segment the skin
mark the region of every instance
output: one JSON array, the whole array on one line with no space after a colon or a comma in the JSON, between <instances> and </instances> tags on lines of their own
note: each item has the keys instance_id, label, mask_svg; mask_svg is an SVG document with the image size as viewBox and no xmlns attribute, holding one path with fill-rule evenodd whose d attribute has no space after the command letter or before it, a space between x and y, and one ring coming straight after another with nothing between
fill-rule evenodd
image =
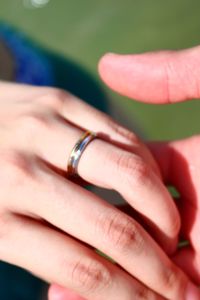
<instances>
[{"instance_id":1,"label":"skin","mask_svg":"<svg viewBox=\"0 0 200 300\"><path fill-rule=\"evenodd\" d=\"M172 300L186 299L186 294L191 284L187 276L170 260L165 252L172 253L176 247L180 224L179 214L173 200L162 182L158 167L148 149L135 135L113 121L106 115L94 109L75 97L60 90L5 83L1 82L0 87L0 180L2 188L0 190L0 255L2 260L24 268L47 281L69 289L86 299L97 300L108 299L113 300L166 299ZM85 130L81 128L85 128L106 134L100 138L95 140L87 147L82 156L78 168L79 175L87 182L106 188L118 191L124 198L144 219L158 243L151 237L137 221L71 180L66 173L67 160L73 147ZM97 248L113 258L117 264L112 263L96 253L92 248Z\"/></svg>"},{"instance_id":2,"label":"skin","mask_svg":"<svg viewBox=\"0 0 200 300\"><path fill-rule=\"evenodd\" d=\"M102 79L110 88L121 94L137 100L143 102L155 104L169 104L194 99L200 98L200 46L195 48L179 51L165 51L131 55L106 54L100 61L99 66L99 72ZM193 281L200 286L200 243L199 239L200 225L200 142L200 136L197 135L183 140L147 144L154 157L160 169L164 183L172 185L177 189L180 195L176 201L181 219L181 236L189 241L189 245L171 254L172 258L177 265L184 270ZM51 285L49 292L49 300L82 300L82 298L76 294L57 285Z\"/></svg>"}]
</instances>

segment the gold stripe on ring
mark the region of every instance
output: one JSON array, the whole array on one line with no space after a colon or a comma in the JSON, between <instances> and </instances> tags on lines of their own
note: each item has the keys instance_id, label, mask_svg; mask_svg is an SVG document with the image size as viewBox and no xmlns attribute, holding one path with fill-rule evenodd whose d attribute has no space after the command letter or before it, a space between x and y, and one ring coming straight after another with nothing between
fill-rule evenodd
<instances>
[{"instance_id":1,"label":"gold stripe on ring","mask_svg":"<svg viewBox=\"0 0 200 300\"><path fill-rule=\"evenodd\" d=\"M97 138L97 134L94 132L88 131L84 133L84 134L78 141L75 145L72 150L68 161L67 172L68 175L73 177L77 177L79 176L77 172L78 164L83 153L88 144L96 138Z\"/></svg>"}]
</instances>

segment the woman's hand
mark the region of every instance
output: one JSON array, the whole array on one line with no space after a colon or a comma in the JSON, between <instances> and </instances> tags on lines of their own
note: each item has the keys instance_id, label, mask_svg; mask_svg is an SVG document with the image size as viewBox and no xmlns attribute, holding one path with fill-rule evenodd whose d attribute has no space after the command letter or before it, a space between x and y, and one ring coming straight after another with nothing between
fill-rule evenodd
<instances>
[{"instance_id":1,"label":"woman's hand","mask_svg":"<svg viewBox=\"0 0 200 300\"><path fill-rule=\"evenodd\" d=\"M173 185L179 191L180 195L176 200L180 213L182 222L181 233L182 238L187 240L191 243L186 247L180 248L173 256L173 260L180 266L197 285L200 285L200 241L199 237L200 227L200 153L200 136L195 136L191 138L179 141L155 143L150 143L149 146L157 161L162 173L164 182L169 185ZM55 285L52 285L49 291L49 299L52 300L83 300L72 292Z\"/></svg>"},{"instance_id":2,"label":"woman's hand","mask_svg":"<svg viewBox=\"0 0 200 300\"><path fill-rule=\"evenodd\" d=\"M175 247L180 224L177 210L167 190L161 181L157 167L149 152L136 136L118 125L105 115L65 92L48 88L40 88L4 83L0 84L0 167L0 181L1 185L0 196L0 256L2 260L25 268L42 278L73 290L88 299L97 300L108 299L164 299L190 299L192 293L198 293L195 287L189 283L187 278L169 259L161 249L136 221L85 189L65 178L67 160L74 145L86 129L104 133L104 139L97 139L90 143L84 152L78 167L78 173L85 180L93 184L118 191L131 206L140 213L152 229L156 238L164 249L172 252ZM93 251L93 247L97 248L113 258L118 264L114 265ZM200 299L197 294L195 299Z\"/></svg>"}]
</instances>

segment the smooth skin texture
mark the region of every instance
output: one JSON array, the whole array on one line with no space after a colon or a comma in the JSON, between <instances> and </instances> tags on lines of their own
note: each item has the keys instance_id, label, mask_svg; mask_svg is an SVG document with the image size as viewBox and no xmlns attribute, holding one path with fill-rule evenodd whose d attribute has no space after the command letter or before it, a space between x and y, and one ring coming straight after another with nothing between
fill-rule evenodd
<instances>
[{"instance_id":1,"label":"smooth skin texture","mask_svg":"<svg viewBox=\"0 0 200 300\"><path fill-rule=\"evenodd\" d=\"M99 67L99 72L102 79L109 87L121 94L136 100L148 103L157 104L169 104L188 100L200 98L200 46L180 51L164 51L130 55L107 54L100 60ZM181 267L196 284L200 285L200 245L199 241L200 223L200 160L199 156L200 150L200 136L195 136L184 140L155 143L148 143L148 146L152 153L160 168L164 183L175 186L181 196L176 200L181 218L181 236L189 241L189 246L177 251L172 256L177 265ZM82 300L83 298L57 285L52 285L49 290L49 300ZM194 296L192 291L189 299L200 299L200 296Z\"/></svg>"},{"instance_id":2,"label":"smooth skin texture","mask_svg":"<svg viewBox=\"0 0 200 300\"><path fill-rule=\"evenodd\" d=\"M171 253L175 248L180 225L177 209L170 195L161 180L157 165L150 153L141 141L132 133L117 124L104 114L92 108L80 100L62 91L49 88L41 88L0 82L0 135L1 139L0 152L0 180L1 184L0 201L0 232L1 236L0 255L2 260L24 268L47 281L70 289L85 298L93 300L112 299L116 300L143 299L185 299L190 282L186 276L168 257L162 249ZM116 190L123 195L124 199L141 214L155 235L160 247L137 221L106 202L66 177L66 165L71 149L86 129L92 130L106 134L104 139L96 139L86 149L79 163L78 172L83 179L93 184ZM92 248L97 248L113 258L118 264L113 264L97 254Z\"/></svg>"}]
</instances>

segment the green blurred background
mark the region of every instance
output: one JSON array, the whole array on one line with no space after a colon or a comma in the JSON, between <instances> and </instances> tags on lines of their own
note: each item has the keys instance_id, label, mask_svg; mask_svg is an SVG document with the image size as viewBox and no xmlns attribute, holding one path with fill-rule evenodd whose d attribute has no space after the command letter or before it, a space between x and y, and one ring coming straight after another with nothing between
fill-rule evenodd
<instances>
[{"instance_id":1,"label":"green blurred background","mask_svg":"<svg viewBox=\"0 0 200 300\"><path fill-rule=\"evenodd\" d=\"M194 0L100 0L72 0L0 0L0 20L8 22L23 31L41 45L77 62L89 71L98 81L97 65L99 58L106 52L133 53L161 49L179 49L200 44L200 0ZM109 95L112 105L119 108L130 122L136 122L148 138L159 139L180 138L200 132L200 102L196 101L168 106L156 106L137 103L114 93L100 83Z\"/></svg>"}]
</instances>

